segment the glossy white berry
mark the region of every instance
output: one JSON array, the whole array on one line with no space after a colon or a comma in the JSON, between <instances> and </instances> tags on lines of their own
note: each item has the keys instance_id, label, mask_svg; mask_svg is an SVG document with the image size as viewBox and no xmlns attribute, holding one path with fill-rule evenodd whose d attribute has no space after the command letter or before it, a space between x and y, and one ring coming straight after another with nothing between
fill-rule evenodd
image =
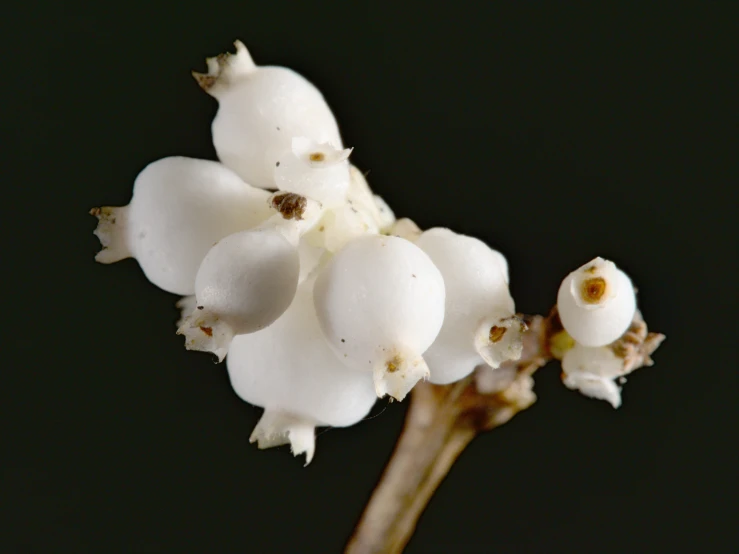
<instances>
[{"instance_id":1,"label":"glossy white berry","mask_svg":"<svg viewBox=\"0 0 739 554\"><path fill-rule=\"evenodd\" d=\"M328 144L320 144L305 137L293 137L291 151L285 152L276 163L274 172L276 185L278 189L308 197L320 202L327 209L336 207L346 202L350 181L350 175L348 159L351 149L340 150Z\"/></svg>"},{"instance_id":2,"label":"glossy white berry","mask_svg":"<svg viewBox=\"0 0 739 554\"><path fill-rule=\"evenodd\" d=\"M137 177L134 183L132 199L128 206L99 208L91 212L100 219L95 232L104 247L95 258L102 263L112 263L128 257L135 257L149 281L169 292L184 295L193 294L196 272L203 258L213 243L235 232L253 227L274 213L267 204L269 193L246 184L231 170L218 162L181 157L168 157L149 164Z\"/></svg>"},{"instance_id":3,"label":"glossy white berry","mask_svg":"<svg viewBox=\"0 0 739 554\"><path fill-rule=\"evenodd\" d=\"M236 233L221 240L206 255L196 276L196 288L197 307L180 329L180 333L186 335L186 348L213 352L222 360L234 335L254 332L270 325L290 306L297 287L299 276L299 259L297 249L278 231L267 229L259 229Z\"/></svg>"},{"instance_id":4,"label":"glossy white berry","mask_svg":"<svg viewBox=\"0 0 739 554\"><path fill-rule=\"evenodd\" d=\"M606 345L618 339L626 330L632 321L636 308L635 292L629 277L616 267L614 263L600 258L596 258L568 275L563 281L558 292L557 305L562 325L572 338L581 345L594 347Z\"/></svg>"},{"instance_id":5,"label":"glossy white berry","mask_svg":"<svg viewBox=\"0 0 739 554\"><path fill-rule=\"evenodd\" d=\"M294 452L305 451L309 462L313 452L313 427L325 425L339 427L353 425L365 417L376 400L371 373L350 370L345 367L328 345L320 330L313 302L312 291L315 277L302 283L289 309L271 326L254 334L235 337L228 354L227 363L231 384L238 395L247 402L265 408L265 415L252 437L263 447L274 446L272 438L277 437L292 443ZM306 448L306 431L302 433L297 429L311 428Z\"/></svg>"},{"instance_id":6,"label":"glossy white berry","mask_svg":"<svg viewBox=\"0 0 739 554\"><path fill-rule=\"evenodd\" d=\"M338 252L320 272L314 290L314 297L319 321L325 336L341 360L353 368L372 372L378 397L387 393L400 401L418 381L428 375L428 369L422 355L436 337L443 322L444 314L444 281L439 271L427 255L411 242L397 237L370 235L355 239Z\"/></svg>"},{"instance_id":7,"label":"glossy white berry","mask_svg":"<svg viewBox=\"0 0 739 554\"><path fill-rule=\"evenodd\" d=\"M301 283L313 274L326 253L324 249L319 247L314 246L301 238L298 248L299 262L300 266L299 283ZM183 297L175 304L181 314L176 323L177 328L181 327L185 322L186 318L192 314L197 306L197 300L195 294Z\"/></svg>"},{"instance_id":8,"label":"glossy white berry","mask_svg":"<svg viewBox=\"0 0 739 554\"><path fill-rule=\"evenodd\" d=\"M179 328L178 333L186 336L186 348L213 352L221 361L225 356L234 335L252 333L270 325L286 311L295 296L300 277L300 257L298 248L300 237L321 215L319 204L288 192L272 196L272 204L281 211L256 228L230 235L215 244L204 258L196 275L195 288L197 307Z\"/></svg>"},{"instance_id":9,"label":"glossy white berry","mask_svg":"<svg viewBox=\"0 0 739 554\"><path fill-rule=\"evenodd\" d=\"M274 169L285 152L290 152L292 137L306 137L320 143L330 143L336 148L342 148L342 142L334 116L319 90L303 77L288 68L273 66L257 66L242 42L235 41L236 53L222 55L208 60L208 74L193 73L200 86L219 101L219 108L212 125L213 142L219 159L252 185L264 188L275 188Z\"/></svg>"},{"instance_id":10,"label":"glossy white berry","mask_svg":"<svg viewBox=\"0 0 739 554\"><path fill-rule=\"evenodd\" d=\"M484 362L496 369L503 361L520 359L522 348L522 335L527 326L514 315L514 303L508 289L507 278L507 265L503 256L478 239L456 233L446 228L433 228L421 233L414 243L428 255L443 275L446 293L445 319L440 333L424 355L430 370L429 380L434 383L444 384L459 380L472 372L476 366Z\"/></svg>"}]
</instances>

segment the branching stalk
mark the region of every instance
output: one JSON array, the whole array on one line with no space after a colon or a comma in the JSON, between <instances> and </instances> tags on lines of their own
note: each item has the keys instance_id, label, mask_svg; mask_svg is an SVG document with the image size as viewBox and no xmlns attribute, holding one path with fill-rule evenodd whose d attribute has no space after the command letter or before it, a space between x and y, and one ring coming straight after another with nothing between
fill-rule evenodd
<instances>
[{"instance_id":1,"label":"branching stalk","mask_svg":"<svg viewBox=\"0 0 739 554\"><path fill-rule=\"evenodd\" d=\"M553 358L559 358L564 343L562 327L555 307L549 316L524 317L529 328L523 337L523 351L520 361L504 363L495 371L486 366L477 368L471 376L458 382L443 386L421 383L414 386L404 428L394 451L345 550L346 554L396 554L402 552L411 538L420 517L435 491L467 445L481 432L493 429L507 422L517 413L532 405L536 398L533 392L533 373ZM648 333L646 325L637 311L632 325L622 338L611 345L629 371L652 363L649 356L665 337L657 333Z\"/></svg>"}]
</instances>

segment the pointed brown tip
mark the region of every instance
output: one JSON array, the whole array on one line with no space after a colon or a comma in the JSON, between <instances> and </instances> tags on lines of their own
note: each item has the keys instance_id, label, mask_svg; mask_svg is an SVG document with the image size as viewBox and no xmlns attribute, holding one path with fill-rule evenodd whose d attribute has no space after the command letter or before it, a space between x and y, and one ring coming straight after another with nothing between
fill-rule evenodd
<instances>
[{"instance_id":1,"label":"pointed brown tip","mask_svg":"<svg viewBox=\"0 0 739 554\"><path fill-rule=\"evenodd\" d=\"M216 81L216 77L212 75L200 73L193 70L191 74L198 84L203 90L207 92L212 88Z\"/></svg>"}]
</instances>

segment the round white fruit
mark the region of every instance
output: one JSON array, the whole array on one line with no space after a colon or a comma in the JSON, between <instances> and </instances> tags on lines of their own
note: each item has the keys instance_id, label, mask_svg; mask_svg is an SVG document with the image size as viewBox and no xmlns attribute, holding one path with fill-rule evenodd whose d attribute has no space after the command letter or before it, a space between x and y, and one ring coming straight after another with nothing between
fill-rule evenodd
<instances>
[{"instance_id":1,"label":"round white fruit","mask_svg":"<svg viewBox=\"0 0 739 554\"><path fill-rule=\"evenodd\" d=\"M428 256L414 244L400 237L369 235L355 239L338 252L322 270L315 285L314 296L319 321L324 334L341 359L356 368L370 370L398 355L420 355L432 344L444 320L444 281L439 271Z\"/></svg>"},{"instance_id":2,"label":"round white fruit","mask_svg":"<svg viewBox=\"0 0 739 554\"><path fill-rule=\"evenodd\" d=\"M508 341L501 341L491 344L488 338L493 325L509 339L516 335L515 341L519 346L521 325L509 317L514 314L514 303L507 286L507 263L502 255L478 239L456 233L446 228L433 228L423 232L414 243L426 253L443 275L446 292L445 318L441 331L434 342L424 355L430 370L429 381L444 384L458 380L472 372L474 368L483 362L483 352L505 346L507 352L501 352L499 356L507 360L509 352L513 353L516 349L511 349Z\"/></svg>"},{"instance_id":3,"label":"round white fruit","mask_svg":"<svg viewBox=\"0 0 739 554\"><path fill-rule=\"evenodd\" d=\"M217 91L219 108L212 125L213 142L219 159L246 180L255 186L266 188L275 188L274 170L283 153L291 151L292 137L307 137L319 143L329 143L338 148L343 147L336 121L332 112L318 89L298 73L284 67L264 66L240 75Z\"/></svg>"},{"instance_id":4,"label":"round white fruit","mask_svg":"<svg viewBox=\"0 0 739 554\"><path fill-rule=\"evenodd\" d=\"M268 193L247 185L231 170L217 162L180 157L168 157L149 164L135 179L132 199L128 209L124 227L125 242L132 256L136 258L146 276L152 283L169 292L184 295L193 294L196 273L201 262L213 243L235 232L250 228L260 223L273 213L267 205Z\"/></svg>"},{"instance_id":5,"label":"round white fruit","mask_svg":"<svg viewBox=\"0 0 739 554\"><path fill-rule=\"evenodd\" d=\"M341 427L355 424L366 416L376 400L371 374L347 370L327 344L319 327L312 296L313 278L300 285L293 303L281 318L268 328L250 335L235 336L227 357L227 365L232 386L238 395L247 402L271 410L285 412L314 421L318 424Z\"/></svg>"},{"instance_id":6,"label":"round white fruit","mask_svg":"<svg viewBox=\"0 0 739 554\"><path fill-rule=\"evenodd\" d=\"M281 232L268 228L259 228L230 235L216 244L204 258L196 277L195 288L198 306L216 315L230 326L235 334L250 333L269 326L288 308L296 292L299 276L299 258L297 249Z\"/></svg>"},{"instance_id":7,"label":"round white fruit","mask_svg":"<svg viewBox=\"0 0 739 554\"><path fill-rule=\"evenodd\" d=\"M600 258L596 258L567 276L563 281L559 289L557 303L559 314L563 327L574 340L584 346L596 347L608 344L619 338L627 329L631 323L636 309L636 301L634 288L628 276L611 262Z\"/></svg>"}]
</instances>

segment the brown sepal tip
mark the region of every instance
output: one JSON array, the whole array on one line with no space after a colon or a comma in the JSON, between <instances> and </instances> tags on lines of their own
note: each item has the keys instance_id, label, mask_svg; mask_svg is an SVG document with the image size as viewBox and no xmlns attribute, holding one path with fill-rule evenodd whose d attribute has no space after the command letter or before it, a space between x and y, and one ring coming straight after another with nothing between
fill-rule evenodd
<instances>
[{"instance_id":1,"label":"brown sepal tip","mask_svg":"<svg viewBox=\"0 0 739 554\"><path fill-rule=\"evenodd\" d=\"M301 220L307 206L307 199L300 195L293 193L276 194L272 199L272 207L279 211L284 218L288 220Z\"/></svg>"}]
</instances>

